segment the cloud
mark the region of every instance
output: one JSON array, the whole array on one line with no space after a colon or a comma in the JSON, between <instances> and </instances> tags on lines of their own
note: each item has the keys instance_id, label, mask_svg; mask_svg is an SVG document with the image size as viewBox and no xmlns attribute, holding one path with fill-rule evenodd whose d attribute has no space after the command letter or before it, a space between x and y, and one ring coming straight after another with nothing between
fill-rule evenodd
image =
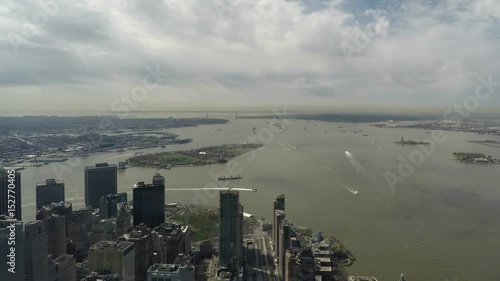
<instances>
[{"instance_id":1,"label":"cloud","mask_svg":"<svg viewBox=\"0 0 500 281\"><path fill-rule=\"evenodd\" d=\"M31 0L21 1L8 0L0 4L0 30L4 37L0 37L0 59L6 67L0 68L0 94L8 100L0 105L0 110L28 110L42 102L59 100L50 104L64 106L61 97L80 102L67 104L81 109L108 110L111 101L139 83L146 72L145 67L159 65L170 77L140 105L142 110L195 105L274 104L299 104L306 102L323 106L362 103L369 104L440 105L447 106L473 92L477 75L493 74L494 80L498 80L499 67L495 59L499 51L500 2L491 0L464 1L458 0L434 1L384 0L378 1L316 0L312 1L258 0L124 0L102 1ZM21 98L31 94L33 102L23 103ZM343 46L350 46L352 53L346 58ZM11 42L17 42L18 53L14 52ZM32 24L34 20L43 21L43 26ZM496 98L491 105L500 106ZM56 9L48 3L59 3ZM29 34L29 27L37 29Z\"/></svg>"}]
</instances>

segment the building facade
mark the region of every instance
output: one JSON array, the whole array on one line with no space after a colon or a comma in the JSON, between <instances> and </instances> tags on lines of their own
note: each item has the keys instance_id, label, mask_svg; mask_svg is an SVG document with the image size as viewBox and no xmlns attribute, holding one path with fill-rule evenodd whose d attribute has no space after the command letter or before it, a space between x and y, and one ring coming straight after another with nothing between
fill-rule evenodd
<instances>
[{"instance_id":1,"label":"building facade","mask_svg":"<svg viewBox=\"0 0 500 281\"><path fill-rule=\"evenodd\" d=\"M65 201L65 185L63 181L57 181L54 179L46 179L46 181L42 183L36 183L36 208L37 210L43 206L48 205L52 203L57 203Z\"/></svg>"},{"instance_id":2,"label":"building facade","mask_svg":"<svg viewBox=\"0 0 500 281\"><path fill-rule=\"evenodd\" d=\"M118 209L117 205L120 203L127 203L127 193L123 192L122 193L112 194L101 197L99 204L99 215L100 219L104 219L114 217L118 216L117 215Z\"/></svg>"},{"instance_id":3,"label":"building facade","mask_svg":"<svg viewBox=\"0 0 500 281\"><path fill-rule=\"evenodd\" d=\"M4 170L0 167L0 215L6 215L13 218L17 219L18 221L22 221L21 186L21 174L18 172L9 173L13 171L8 170Z\"/></svg>"},{"instance_id":4,"label":"building facade","mask_svg":"<svg viewBox=\"0 0 500 281\"><path fill-rule=\"evenodd\" d=\"M24 255L25 267L26 281L48 281L48 263L47 258L48 254L47 235L44 223L41 221L37 220L32 222L27 223L25 227L25 250Z\"/></svg>"},{"instance_id":5,"label":"building facade","mask_svg":"<svg viewBox=\"0 0 500 281\"><path fill-rule=\"evenodd\" d=\"M91 229L95 221L95 217L93 213L93 209L90 207L89 207L73 212L67 216L67 238L75 243L75 249L78 261L86 256L86 253L89 246L87 236Z\"/></svg>"},{"instance_id":6,"label":"building facade","mask_svg":"<svg viewBox=\"0 0 500 281\"><path fill-rule=\"evenodd\" d=\"M142 224L137 226L129 233L119 237L119 241L123 241L130 242L134 243L135 259L135 281L144 281L147 277L147 269L153 264L152 261L154 252L152 236L149 228L145 227L146 226Z\"/></svg>"},{"instance_id":7,"label":"building facade","mask_svg":"<svg viewBox=\"0 0 500 281\"><path fill-rule=\"evenodd\" d=\"M239 203L239 191L220 191L220 221L219 244L219 262L221 267L227 268L227 270L233 273L239 272L242 264L243 251L242 226L243 220L242 207Z\"/></svg>"},{"instance_id":8,"label":"building facade","mask_svg":"<svg viewBox=\"0 0 500 281\"><path fill-rule=\"evenodd\" d=\"M51 216L47 218L44 222L47 231L47 235L48 253L52 255L55 259L61 255L66 254L66 237L67 239L66 230L66 220L65 216L60 216L56 214L52 214Z\"/></svg>"},{"instance_id":9,"label":"building facade","mask_svg":"<svg viewBox=\"0 0 500 281\"><path fill-rule=\"evenodd\" d=\"M49 276L48 281L77 281L76 265L76 261L74 256L64 254L49 262Z\"/></svg>"},{"instance_id":10,"label":"building facade","mask_svg":"<svg viewBox=\"0 0 500 281\"><path fill-rule=\"evenodd\" d=\"M116 273L124 281L135 281L135 258L134 243L128 242L101 241L89 248L88 265L90 271L99 273L106 272Z\"/></svg>"},{"instance_id":11,"label":"building facade","mask_svg":"<svg viewBox=\"0 0 500 281\"><path fill-rule=\"evenodd\" d=\"M22 222L12 218L1 215L0 218L0 271L2 275L9 276L7 280L18 281L25 281L24 254L25 247L24 240L24 227ZM14 252L10 249L14 247Z\"/></svg>"},{"instance_id":12,"label":"building facade","mask_svg":"<svg viewBox=\"0 0 500 281\"><path fill-rule=\"evenodd\" d=\"M133 189L133 220L134 226L138 225L142 223L151 228L158 226L165 222L165 186L160 184L146 184L143 182L138 182Z\"/></svg>"},{"instance_id":13,"label":"building facade","mask_svg":"<svg viewBox=\"0 0 500 281\"><path fill-rule=\"evenodd\" d=\"M128 203L120 203L116 205L118 209L117 212L116 222L115 233L115 237L119 237L129 232L132 228L132 216Z\"/></svg>"},{"instance_id":14,"label":"building facade","mask_svg":"<svg viewBox=\"0 0 500 281\"><path fill-rule=\"evenodd\" d=\"M84 174L85 198L85 202L86 206L90 206L94 208L98 208L100 199L103 195L104 196L117 193L117 165L110 165L107 163L98 163L94 166L86 167Z\"/></svg>"}]
</instances>

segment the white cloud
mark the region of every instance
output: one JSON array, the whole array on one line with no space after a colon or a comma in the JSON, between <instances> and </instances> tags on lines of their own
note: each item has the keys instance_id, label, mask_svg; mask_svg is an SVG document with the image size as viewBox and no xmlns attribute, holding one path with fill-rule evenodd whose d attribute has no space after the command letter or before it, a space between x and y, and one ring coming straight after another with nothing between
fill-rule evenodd
<instances>
[{"instance_id":1,"label":"white cloud","mask_svg":"<svg viewBox=\"0 0 500 281\"><path fill-rule=\"evenodd\" d=\"M494 78L500 76L495 58L499 51L498 34L499 30L500 2L491 0L463 1L411 1L385 0L358 11L346 9L348 1L324 1L320 3L278 0L233 0L226 10L217 9L219 0L142 0L86 1L80 0L63 5L37 33L19 45L19 53L15 54L7 37L0 39L0 59L8 66L0 69L0 95L8 97L12 103L1 103L0 110L16 108L28 110L46 100L59 107L64 104L63 96L80 102L69 105L83 109L108 109L112 100L141 81L145 73L145 66L159 64L169 75L169 79L141 105L141 109L163 109L164 104L169 106L254 104L315 103L321 106L360 103L422 105L447 105L474 91L476 75L492 73ZM35 0L21 2L10 0L0 6L0 29L4 35L12 34L23 35L23 17L31 20L35 14L43 10ZM344 41L351 43L360 34L368 34L369 41L346 61L340 46ZM33 93L32 103L21 103L21 97Z\"/></svg>"}]
</instances>

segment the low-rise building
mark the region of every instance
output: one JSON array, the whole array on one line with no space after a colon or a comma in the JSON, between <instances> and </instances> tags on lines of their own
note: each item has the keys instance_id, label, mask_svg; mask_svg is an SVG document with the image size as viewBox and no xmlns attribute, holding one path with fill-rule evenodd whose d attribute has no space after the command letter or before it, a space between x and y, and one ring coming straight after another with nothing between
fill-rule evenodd
<instances>
[{"instance_id":1,"label":"low-rise building","mask_svg":"<svg viewBox=\"0 0 500 281\"><path fill-rule=\"evenodd\" d=\"M194 281L195 272L195 268L193 266L189 265L182 266L177 264L155 264L149 268L147 272L148 277L147 281Z\"/></svg>"}]
</instances>

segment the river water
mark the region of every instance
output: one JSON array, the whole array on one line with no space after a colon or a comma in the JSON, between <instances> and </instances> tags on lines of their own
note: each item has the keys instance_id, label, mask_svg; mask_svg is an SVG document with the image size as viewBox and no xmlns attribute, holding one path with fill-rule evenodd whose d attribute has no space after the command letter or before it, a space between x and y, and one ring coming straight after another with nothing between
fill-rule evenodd
<instances>
[{"instance_id":1,"label":"river water","mask_svg":"<svg viewBox=\"0 0 500 281\"><path fill-rule=\"evenodd\" d=\"M119 191L131 192L133 184L139 181L150 181L155 172L159 172L166 177L167 188L213 187L217 182L214 178L237 169L243 180L221 183L235 187L257 188L258 192L241 192L240 197L246 212L272 220L272 199L284 192L286 199L286 214L294 224L308 227L335 235L353 252L358 259L348 270L349 274L374 275L381 281L395 281L403 271L409 280L417 281L472 280L500 280L500 250L500 221L497 217L500 212L499 165L460 164L453 160L452 153L456 151L485 153L500 158L500 149L467 142L471 140L493 139L500 141L500 137L484 136L460 132L446 132L447 141L436 145L435 150L409 175L391 189L384 176L388 171L398 175L398 165L418 148L414 146L399 146L393 143L404 135L405 139L423 139L432 137L425 130L409 129L383 129L364 124L338 123L298 120L289 120L278 133L271 131L274 120L228 118L230 122L226 124L167 130L184 138L194 138L192 143L142 150L147 153L152 152L180 150L227 143L239 143L257 138L266 145L264 149L242 155L234 159L237 166L215 165L196 167L179 167L158 171L153 168L130 168L118 172ZM36 168L28 168L22 171L23 214L26 222L35 218L35 184L49 178L63 179L66 184L66 199L74 203L74 208L83 207L83 195L84 167L99 162L117 163L133 155L135 151L120 153L109 153ZM173 191L165 193L167 202L190 203L218 206L218 194L209 192ZM142 114L141 117L167 117L174 114ZM358 191L359 195L352 194L345 186ZM362 130L355 134L352 130Z\"/></svg>"}]
</instances>

